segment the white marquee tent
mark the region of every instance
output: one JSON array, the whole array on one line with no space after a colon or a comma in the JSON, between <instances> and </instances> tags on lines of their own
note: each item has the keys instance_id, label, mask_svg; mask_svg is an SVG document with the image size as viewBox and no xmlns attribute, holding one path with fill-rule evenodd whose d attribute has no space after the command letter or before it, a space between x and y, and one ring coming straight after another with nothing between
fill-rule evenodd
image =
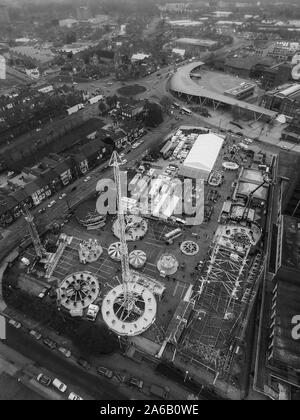
<instances>
[{"instance_id":1,"label":"white marquee tent","mask_svg":"<svg viewBox=\"0 0 300 420\"><path fill-rule=\"evenodd\" d=\"M181 167L180 175L191 178L202 179L207 180L216 163L224 142L224 139L212 133L207 134L199 135L192 148L184 163L182 169Z\"/></svg>"}]
</instances>

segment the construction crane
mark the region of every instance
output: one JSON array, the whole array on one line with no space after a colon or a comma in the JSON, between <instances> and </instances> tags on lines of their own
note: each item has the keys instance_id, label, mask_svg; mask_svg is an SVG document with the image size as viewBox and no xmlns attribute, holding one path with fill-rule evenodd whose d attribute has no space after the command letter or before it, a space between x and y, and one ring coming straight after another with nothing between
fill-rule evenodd
<instances>
[{"instance_id":1,"label":"construction crane","mask_svg":"<svg viewBox=\"0 0 300 420\"><path fill-rule=\"evenodd\" d=\"M47 253L44 247L41 242L37 229L34 222L34 218L30 212L27 206L25 204L23 211L24 216L28 226L29 233L33 243L36 254L41 260Z\"/></svg>"}]
</instances>

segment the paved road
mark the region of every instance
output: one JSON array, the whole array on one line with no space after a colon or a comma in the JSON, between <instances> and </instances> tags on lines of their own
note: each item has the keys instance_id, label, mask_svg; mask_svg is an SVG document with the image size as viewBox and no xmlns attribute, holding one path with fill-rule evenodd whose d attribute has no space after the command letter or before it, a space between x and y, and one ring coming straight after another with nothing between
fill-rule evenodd
<instances>
[{"instance_id":1,"label":"paved road","mask_svg":"<svg viewBox=\"0 0 300 420\"><path fill-rule=\"evenodd\" d=\"M25 357L33 361L36 368L39 368L39 371L49 373L51 377L56 376L67 385L69 389L74 391L81 395L88 395L97 400L120 400L128 398L115 386L103 378L92 375L75 365L70 364L58 355L49 350L41 344L33 341L30 337L21 331L9 328L8 327L7 338L5 345L20 353Z\"/></svg>"}]
</instances>

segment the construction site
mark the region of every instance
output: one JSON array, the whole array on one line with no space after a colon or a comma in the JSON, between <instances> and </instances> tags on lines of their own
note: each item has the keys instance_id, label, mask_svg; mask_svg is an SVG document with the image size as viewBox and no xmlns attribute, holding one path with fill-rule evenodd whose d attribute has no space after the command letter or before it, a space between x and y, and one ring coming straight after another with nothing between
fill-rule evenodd
<instances>
[{"instance_id":1,"label":"construction site","mask_svg":"<svg viewBox=\"0 0 300 420\"><path fill-rule=\"evenodd\" d=\"M146 158L129 171L130 196L122 196L121 179L123 162L115 151L109 164L113 167L118 212L113 215L103 215L99 218L93 210L93 199L96 210L97 196L86 202L86 218L84 214L84 202L80 206L80 216L74 214L53 233L40 236L30 212L24 209L32 244L20 252L15 268L20 286L34 296L39 296L46 287L53 302L58 308L72 316L104 324L125 343L133 358L135 348L153 358L169 362L197 377L201 369L212 375L211 384L220 378L238 387L243 370L245 343L248 326L264 267L263 232L265 227L272 168L270 157L263 153L258 157L256 152L231 135L221 137L200 127L182 127L179 131L170 134L158 160ZM201 217L193 224L188 214L176 212L178 203L187 200L187 192L180 199L173 187L176 179L183 181L188 178L197 187L191 187L190 199L199 203L194 207ZM202 164L204 145L209 151L209 159ZM145 193L149 202L145 208ZM55 247L49 251L51 240ZM202 182L198 184L199 175Z\"/></svg>"}]
</instances>

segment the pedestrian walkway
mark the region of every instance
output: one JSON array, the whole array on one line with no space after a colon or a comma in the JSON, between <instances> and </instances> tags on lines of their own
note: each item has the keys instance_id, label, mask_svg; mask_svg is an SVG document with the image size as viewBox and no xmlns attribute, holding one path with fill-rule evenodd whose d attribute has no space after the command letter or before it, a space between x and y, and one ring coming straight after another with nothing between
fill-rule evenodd
<instances>
[{"instance_id":1,"label":"pedestrian walkway","mask_svg":"<svg viewBox=\"0 0 300 420\"><path fill-rule=\"evenodd\" d=\"M18 255L18 251L15 250L4 259L0 267L0 311L4 311L5 310L7 306L4 300L3 299L3 293L2 284L3 276L7 268L8 264L16 259Z\"/></svg>"}]
</instances>

